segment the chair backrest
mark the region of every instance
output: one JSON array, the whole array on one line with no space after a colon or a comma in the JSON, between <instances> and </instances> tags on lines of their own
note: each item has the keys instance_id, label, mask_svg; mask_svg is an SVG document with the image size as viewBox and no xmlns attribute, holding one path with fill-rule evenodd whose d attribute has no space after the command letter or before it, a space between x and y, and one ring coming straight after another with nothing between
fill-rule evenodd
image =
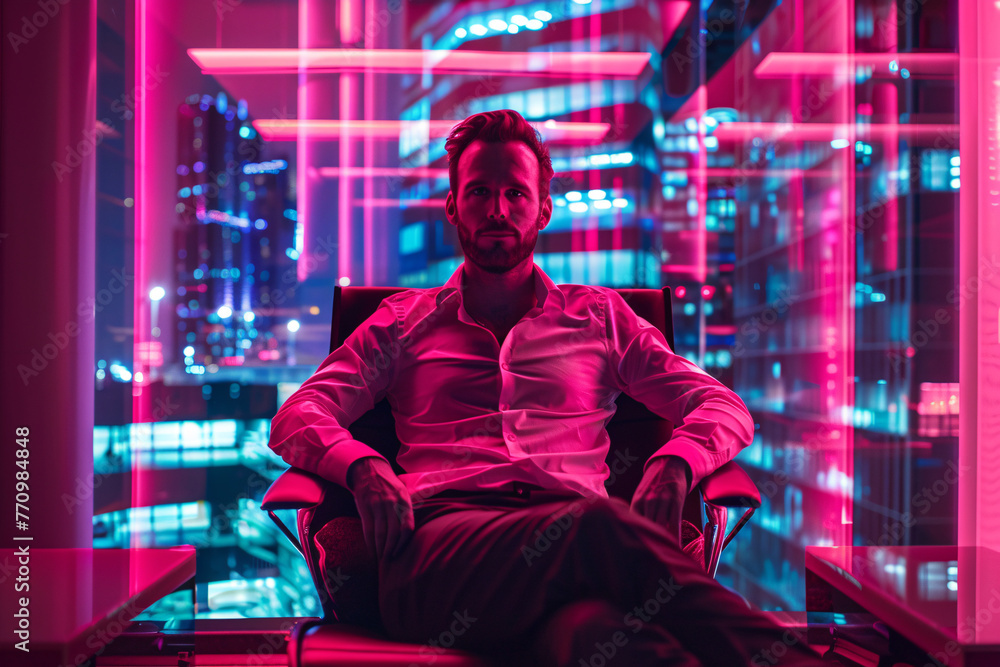
<instances>
[{"instance_id":1,"label":"chair backrest","mask_svg":"<svg viewBox=\"0 0 1000 667\"><path fill-rule=\"evenodd\" d=\"M641 403L623 393L616 399L617 411L606 427L610 440L610 448L606 461L611 471L605 487L610 495L630 501L641 478L644 465L650 456L671 437L673 429L671 422L658 416ZM349 287L335 286L332 319L330 350L336 349L348 335L374 313L384 298L408 288L392 287ZM388 400L384 399L348 428L354 438L371 446L388 460L398 474L405 472L395 461L400 445L396 435L395 422ZM674 345L671 304L671 288L665 287L658 289L615 289L638 315L659 329L672 349ZM699 502L689 499L685 511L685 518L700 526L701 509Z\"/></svg>"}]
</instances>

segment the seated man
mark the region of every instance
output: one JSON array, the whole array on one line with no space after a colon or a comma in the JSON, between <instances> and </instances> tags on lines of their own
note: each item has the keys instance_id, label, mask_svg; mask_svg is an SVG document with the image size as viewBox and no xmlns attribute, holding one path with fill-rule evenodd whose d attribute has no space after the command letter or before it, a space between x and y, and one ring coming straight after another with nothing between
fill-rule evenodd
<instances>
[{"instance_id":1,"label":"seated man","mask_svg":"<svg viewBox=\"0 0 1000 667\"><path fill-rule=\"evenodd\" d=\"M681 512L688 491L753 440L753 421L743 402L729 389L669 348L660 331L638 316L614 289L580 285L555 285L533 261L533 247L552 214L550 156L534 130L517 112L506 110L475 114L456 126L447 140L451 188L446 200L446 217L456 228L466 259L442 288L404 291L387 298L283 405L273 420L270 446L290 464L348 487L354 494L368 548L378 560L380 611L387 632L396 640L493 652L523 643L535 646L539 665L601 665L613 655L637 665L796 665L820 664L797 634L785 631L715 581L680 546ZM623 391L677 425L672 436L648 461L630 506L607 496L607 424ZM346 427L388 395L396 419L401 476L372 448L353 439Z\"/></svg>"}]
</instances>

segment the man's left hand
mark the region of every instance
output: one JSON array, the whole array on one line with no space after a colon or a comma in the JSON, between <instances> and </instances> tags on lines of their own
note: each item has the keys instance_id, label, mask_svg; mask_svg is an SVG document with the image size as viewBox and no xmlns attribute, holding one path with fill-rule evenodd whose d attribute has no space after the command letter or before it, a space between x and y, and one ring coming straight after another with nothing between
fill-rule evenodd
<instances>
[{"instance_id":1,"label":"man's left hand","mask_svg":"<svg viewBox=\"0 0 1000 667\"><path fill-rule=\"evenodd\" d=\"M683 507L690 489L692 474L689 464L681 457L669 455L655 458L649 465L634 494L631 505L631 510L666 528L677 540L679 546L681 543L681 531Z\"/></svg>"}]
</instances>

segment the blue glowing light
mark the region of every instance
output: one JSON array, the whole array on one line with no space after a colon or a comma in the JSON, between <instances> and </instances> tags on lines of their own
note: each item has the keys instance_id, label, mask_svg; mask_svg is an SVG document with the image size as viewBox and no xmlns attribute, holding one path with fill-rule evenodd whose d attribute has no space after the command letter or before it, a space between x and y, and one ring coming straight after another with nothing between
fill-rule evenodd
<instances>
[{"instance_id":1,"label":"blue glowing light","mask_svg":"<svg viewBox=\"0 0 1000 667\"><path fill-rule=\"evenodd\" d=\"M270 174L276 174L288 167L287 161L280 159L256 163L248 163L244 164L242 169L243 173L248 175L269 173Z\"/></svg>"}]
</instances>

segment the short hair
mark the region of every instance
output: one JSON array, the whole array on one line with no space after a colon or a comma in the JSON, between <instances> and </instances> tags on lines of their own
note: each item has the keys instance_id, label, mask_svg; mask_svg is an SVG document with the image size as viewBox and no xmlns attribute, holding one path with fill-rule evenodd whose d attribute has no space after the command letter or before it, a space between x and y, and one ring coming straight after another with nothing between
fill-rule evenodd
<instances>
[{"instance_id":1,"label":"short hair","mask_svg":"<svg viewBox=\"0 0 1000 667\"><path fill-rule=\"evenodd\" d=\"M518 112L510 109L504 109L478 113L470 116L454 127L448 137L445 144L449 162L449 179L451 192L457 197L458 175L458 165L462 153L474 140L481 140L488 143L504 143L512 141L523 141L536 156L539 168L538 181L539 203L544 202L549 195L550 182L554 174L551 159L547 145L543 143L539 134Z\"/></svg>"}]
</instances>

